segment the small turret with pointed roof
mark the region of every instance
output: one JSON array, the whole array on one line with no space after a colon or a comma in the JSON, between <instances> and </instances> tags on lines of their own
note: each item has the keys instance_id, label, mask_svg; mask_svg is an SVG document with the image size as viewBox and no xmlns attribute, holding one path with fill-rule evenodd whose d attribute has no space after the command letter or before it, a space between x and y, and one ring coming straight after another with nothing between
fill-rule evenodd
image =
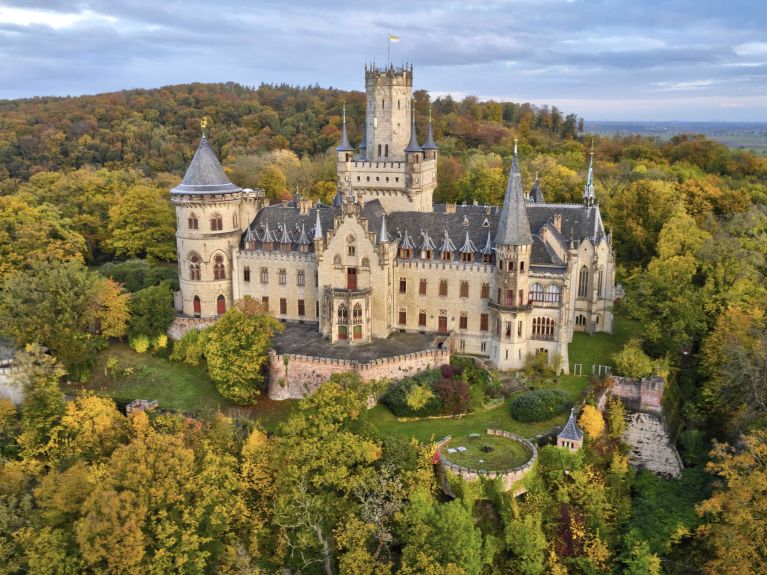
<instances>
[{"instance_id":1,"label":"small turret with pointed roof","mask_svg":"<svg viewBox=\"0 0 767 575\"><path fill-rule=\"evenodd\" d=\"M592 206L595 202L595 192L593 180L593 140L592 140L590 153L590 157L586 183L585 184L583 194L583 201L585 206Z\"/></svg>"},{"instance_id":2,"label":"small turret with pointed roof","mask_svg":"<svg viewBox=\"0 0 767 575\"><path fill-rule=\"evenodd\" d=\"M423 150L437 150L438 147L434 141L433 135L432 122L432 109L430 104L429 109L429 114L428 127L426 139L422 147Z\"/></svg>"},{"instance_id":3,"label":"small turret with pointed roof","mask_svg":"<svg viewBox=\"0 0 767 575\"><path fill-rule=\"evenodd\" d=\"M403 150L407 153L417 153L423 151L422 147L419 145L417 137L415 119L415 101L413 98L411 109L411 133L410 140L408 146Z\"/></svg>"},{"instance_id":4,"label":"small turret with pointed roof","mask_svg":"<svg viewBox=\"0 0 767 575\"><path fill-rule=\"evenodd\" d=\"M529 196L529 201L535 203L541 204L545 202L544 196L540 186L539 179L537 171L536 173L534 183L530 191Z\"/></svg>"},{"instance_id":5,"label":"small turret with pointed roof","mask_svg":"<svg viewBox=\"0 0 767 575\"><path fill-rule=\"evenodd\" d=\"M320 210L319 205L316 209L316 218L313 237L313 241L319 241L323 239L323 235L322 226L320 218Z\"/></svg>"},{"instance_id":6,"label":"small turret with pointed roof","mask_svg":"<svg viewBox=\"0 0 767 575\"><path fill-rule=\"evenodd\" d=\"M243 191L241 188L231 183L209 143L205 129L207 124L203 122L203 134L197 149L181 183L170 191L174 195L183 194L218 194Z\"/></svg>"},{"instance_id":7,"label":"small turret with pointed roof","mask_svg":"<svg viewBox=\"0 0 767 575\"><path fill-rule=\"evenodd\" d=\"M495 242L498 245L518 246L532 244L532 239L529 222L527 216L525 203L518 163L517 142L515 138L513 157L507 187L496 233Z\"/></svg>"},{"instance_id":8,"label":"small turret with pointed roof","mask_svg":"<svg viewBox=\"0 0 767 575\"><path fill-rule=\"evenodd\" d=\"M381 243L387 243L390 241L387 229L386 222L386 215L385 213L382 215L381 226L379 233L378 242Z\"/></svg>"},{"instance_id":9,"label":"small turret with pointed roof","mask_svg":"<svg viewBox=\"0 0 767 575\"><path fill-rule=\"evenodd\" d=\"M576 420L575 409L573 408L566 424L557 437L557 446L567 448L571 451L576 451L582 447L583 443L583 432L579 427Z\"/></svg>"},{"instance_id":10,"label":"small turret with pointed roof","mask_svg":"<svg viewBox=\"0 0 767 575\"><path fill-rule=\"evenodd\" d=\"M337 152L353 152L353 148L350 144L347 133L346 114L346 107L344 103L342 113L343 117L342 124L342 140L340 144L336 149Z\"/></svg>"}]
</instances>

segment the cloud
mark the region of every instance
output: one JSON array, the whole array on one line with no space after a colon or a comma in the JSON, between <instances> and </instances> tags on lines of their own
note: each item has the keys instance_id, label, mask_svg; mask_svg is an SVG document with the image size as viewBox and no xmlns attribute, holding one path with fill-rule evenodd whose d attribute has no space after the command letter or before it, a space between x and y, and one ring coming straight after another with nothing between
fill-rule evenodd
<instances>
[{"instance_id":1,"label":"cloud","mask_svg":"<svg viewBox=\"0 0 767 575\"><path fill-rule=\"evenodd\" d=\"M392 60L414 63L416 87L438 92L503 95L508 99L558 102L577 107L563 109L583 114L606 110L624 119L636 114L682 114L681 119L706 119L717 109L721 120L728 117L722 105L691 99L688 107L679 105L676 98L701 94L732 103L742 117L761 118L766 111L760 100L739 100L763 94L767 48L762 36L767 24L760 8L747 0L734 0L724 5L716 0L573 2L565 0L463 0L426 0L416 3L394 0L378 6L343 0L330 3L313 0L163 0L74 0L54 3L47 0L0 0L0 98L50 94L77 94L196 81L282 82L362 89L362 63L386 61L386 34L399 34L401 42L392 46ZM634 105L637 98L648 105Z\"/></svg>"}]
</instances>

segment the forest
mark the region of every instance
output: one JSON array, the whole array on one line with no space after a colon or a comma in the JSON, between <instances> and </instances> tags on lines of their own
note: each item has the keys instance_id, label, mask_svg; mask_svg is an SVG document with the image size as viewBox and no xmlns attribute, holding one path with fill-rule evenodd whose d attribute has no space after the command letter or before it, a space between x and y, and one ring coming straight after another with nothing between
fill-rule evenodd
<instances>
[{"instance_id":1,"label":"forest","mask_svg":"<svg viewBox=\"0 0 767 575\"><path fill-rule=\"evenodd\" d=\"M525 495L514 498L492 481L456 482L452 499L443 493L433 467L434 445L381 432L366 409L367 390L353 374L335 376L315 394L299 402L276 427L268 429L246 413L208 416L169 411L123 415L113 400L93 391L78 392L68 383L88 380L99 352L122 340L135 349L207 370L222 395L242 405L258 401L259 380L242 375L259 371L270 336L281 327L250 302L230 309L223 320L195 340L174 345L163 335L172 318L176 222L167 191L179 181L199 141L201 116L211 117L210 140L233 182L243 187L262 187L273 201L299 194L328 202L335 190L333 147L339 142L342 105L346 105L352 143L360 141L364 94L312 87L194 84L73 98L41 98L0 102L0 336L16 344L26 399L20 407L0 398L0 574L276 573L284 566L294 573L475 575L486 574L760 574L767 568L767 160L690 133L664 141L642 136L591 137L578 116L528 104L439 98L430 103L426 92L416 92L417 125L423 138L430 105L440 154L436 201L501 204L514 138L518 138L524 184L538 180L548 202L580 202L589 152L593 149L596 192L606 226L612 231L618 271L626 296L615 311L638 328L615 362L626 375L664 374L668 382L663 402L668 426L686 467L680 479L666 479L628 466L622 405L611 402L604 417L589 407L606 382L596 378L589 384L582 421L587 443L577 454L548 445L541 448L535 472L525 479Z\"/></svg>"}]
</instances>

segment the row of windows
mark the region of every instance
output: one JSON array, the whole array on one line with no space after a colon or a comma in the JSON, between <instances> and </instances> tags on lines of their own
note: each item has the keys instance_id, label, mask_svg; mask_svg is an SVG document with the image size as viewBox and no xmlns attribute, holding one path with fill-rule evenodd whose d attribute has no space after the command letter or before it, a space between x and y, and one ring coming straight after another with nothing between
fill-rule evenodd
<instances>
[{"instance_id":1,"label":"row of windows","mask_svg":"<svg viewBox=\"0 0 767 575\"><path fill-rule=\"evenodd\" d=\"M532 320L532 339L554 340L556 331L555 320L545 317L537 317ZM507 321L503 322L499 319L496 319L495 329L496 335L500 337L502 332L505 338L511 338L513 326L513 321ZM517 337L522 337L524 330L524 322L518 319L517 324Z\"/></svg>"},{"instance_id":2,"label":"row of windows","mask_svg":"<svg viewBox=\"0 0 767 575\"><path fill-rule=\"evenodd\" d=\"M305 304L305 300L299 298L296 303L296 312L299 317L303 317L306 315ZM287 298L279 298L279 315L288 315L288 303ZM264 295L261 299L263 307L267 310L269 310L269 297ZM318 310L315 310L317 314L318 314Z\"/></svg>"},{"instance_id":3,"label":"row of windows","mask_svg":"<svg viewBox=\"0 0 767 575\"><path fill-rule=\"evenodd\" d=\"M489 317L487 313L481 313L479 320L479 331L489 331ZM469 329L469 314L466 312L461 312L459 318L459 329L464 330ZM438 317L438 331L447 331L447 318L446 311L442 311ZM398 314L398 324L405 327L407 323L408 312L407 308L400 308ZM426 310L419 310L417 327L427 327L427 315Z\"/></svg>"},{"instance_id":4,"label":"row of windows","mask_svg":"<svg viewBox=\"0 0 767 575\"><path fill-rule=\"evenodd\" d=\"M261 267L259 276L261 284L269 284L269 268L265 267ZM305 270L297 270L296 275L296 285L299 287L305 287ZM287 285L287 269L279 269L277 274L278 278L278 285ZM243 278L244 282L249 283L251 280L251 271L249 266L245 266L243 269Z\"/></svg>"},{"instance_id":5,"label":"row of windows","mask_svg":"<svg viewBox=\"0 0 767 575\"><path fill-rule=\"evenodd\" d=\"M342 325L348 324L348 307L342 303L338 305L337 314L337 324ZM362 324L362 309L361 304L358 303L354 305L352 313L352 324Z\"/></svg>"},{"instance_id":6,"label":"row of windows","mask_svg":"<svg viewBox=\"0 0 767 575\"><path fill-rule=\"evenodd\" d=\"M417 250L402 248L398 248L398 259L414 258L414 254L420 254L420 258L426 260L437 259L434 252L436 251L440 260L445 261L454 261L454 253L450 251L426 250ZM486 254L471 252L461 252L455 261L459 261L469 263L474 262L479 263L492 264L494 257L492 254Z\"/></svg>"},{"instance_id":7,"label":"row of windows","mask_svg":"<svg viewBox=\"0 0 767 575\"><path fill-rule=\"evenodd\" d=\"M462 280L459 284L459 297L464 298L468 298L470 294L469 281ZM439 287L438 296L449 296L448 280L443 279L439 281ZM400 277L399 284L399 294L406 294L408 281L406 277ZM423 278L419 282L418 295L427 295L427 279ZM489 283L482 283L480 291L480 298L489 298Z\"/></svg>"},{"instance_id":8,"label":"row of windows","mask_svg":"<svg viewBox=\"0 0 767 575\"><path fill-rule=\"evenodd\" d=\"M538 302L558 303L561 298L561 287L554 284L549 285L544 289L542 285L538 283L531 284L529 295L531 301Z\"/></svg>"},{"instance_id":9,"label":"row of windows","mask_svg":"<svg viewBox=\"0 0 767 575\"><path fill-rule=\"evenodd\" d=\"M507 260L506 270L511 272L516 270L516 264L515 260ZM525 261L519 261L519 272L524 274L525 270ZM504 265L503 260L497 260L497 266L499 270L504 270Z\"/></svg>"},{"instance_id":10,"label":"row of windows","mask_svg":"<svg viewBox=\"0 0 767 575\"><path fill-rule=\"evenodd\" d=\"M192 254L189 259L189 276L191 280L196 281L201 280L201 259L196 254ZM217 254L214 258L214 264L213 268L214 280L222 280L226 279L226 268L223 255Z\"/></svg>"},{"instance_id":11,"label":"row of windows","mask_svg":"<svg viewBox=\"0 0 767 575\"><path fill-rule=\"evenodd\" d=\"M223 217L219 214L214 214L209 221L209 226L211 231L219 231L223 230ZM199 220L196 214L191 214L188 218L188 228L191 230L199 230ZM234 228L238 227L239 223L237 214L234 214L232 219Z\"/></svg>"},{"instance_id":12,"label":"row of windows","mask_svg":"<svg viewBox=\"0 0 767 575\"><path fill-rule=\"evenodd\" d=\"M577 296L580 298L588 298L589 270L587 266L583 266L580 270L579 274ZM597 296L601 297L603 292L604 274L603 268L601 266L597 271Z\"/></svg>"}]
</instances>

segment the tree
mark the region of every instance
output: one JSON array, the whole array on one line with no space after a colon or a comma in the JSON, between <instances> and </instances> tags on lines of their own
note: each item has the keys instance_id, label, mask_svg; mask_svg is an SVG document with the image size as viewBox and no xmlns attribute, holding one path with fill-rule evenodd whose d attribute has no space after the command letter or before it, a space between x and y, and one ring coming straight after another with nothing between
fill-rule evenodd
<instances>
[{"instance_id":1,"label":"tree","mask_svg":"<svg viewBox=\"0 0 767 575\"><path fill-rule=\"evenodd\" d=\"M634 541L631 545L628 556L623 560L624 568L622 572L627 575L659 575L662 573L661 568L661 559L656 555L651 553L648 544L644 541Z\"/></svg>"},{"instance_id":2,"label":"tree","mask_svg":"<svg viewBox=\"0 0 767 575\"><path fill-rule=\"evenodd\" d=\"M272 336L283 329L282 325L272 316L264 312L260 305L247 295L243 300L231 308L207 331L205 353L209 373L223 396L243 404L253 402L260 392L257 386L263 382L262 368L268 360L267 352Z\"/></svg>"},{"instance_id":3,"label":"tree","mask_svg":"<svg viewBox=\"0 0 767 575\"><path fill-rule=\"evenodd\" d=\"M133 294L130 304L131 310L131 317L128 332L130 337L143 336L154 338L164 333L173 321L175 314L173 306L173 294L170 287L167 283L163 282L158 285L146 287Z\"/></svg>"},{"instance_id":4,"label":"tree","mask_svg":"<svg viewBox=\"0 0 767 575\"><path fill-rule=\"evenodd\" d=\"M540 513L531 510L525 514L520 513L518 508L513 504L514 517L507 522L505 528L505 536L508 549L514 557L514 572L523 575L538 575L546 572L546 558L548 546L542 525L542 517Z\"/></svg>"},{"instance_id":5,"label":"tree","mask_svg":"<svg viewBox=\"0 0 767 575\"><path fill-rule=\"evenodd\" d=\"M590 438L595 439L601 436L605 428L604 418L597 408L591 405L585 405L578 421L579 426L587 433Z\"/></svg>"},{"instance_id":6,"label":"tree","mask_svg":"<svg viewBox=\"0 0 767 575\"><path fill-rule=\"evenodd\" d=\"M53 262L34 264L26 271L7 278L0 293L0 334L13 340L20 346L36 342L48 348L64 365L73 377L83 377L93 363L96 351L105 346L105 340L99 333L99 329L106 329L106 335L118 334L125 319L125 299L107 279L89 271L79 262Z\"/></svg>"},{"instance_id":7,"label":"tree","mask_svg":"<svg viewBox=\"0 0 767 575\"><path fill-rule=\"evenodd\" d=\"M63 456L74 458L82 458L88 461L95 461L108 456L128 438L128 421L117 409L112 398L104 398L83 391L74 401L68 402L59 426L54 430L55 440Z\"/></svg>"},{"instance_id":8,"label":"tree","mask_svg":"<svg viewBox=\"0 0 767 575\"><path fill-rule=\"evenodd\" d=\"M622 401L618 398L611 398L608 404L608 427L610 436L616 439L622 437L626 429L625 410Z\"/></svg>"},{"instance_id":9,"label":"tree","mask_svg":"<svg viewBox=\"0 0 767 575\"><path fill-rule=\"evenodd\" d=\"M165 190L141 184L131 187L118 197L116 202L109 211L109 229L111 236L106 242L107 247L113 251L117 256L140 257L170 261L175 259L175 218Z\"/></svg>"},{"instance_id":10,"label":"tree","mask_svg":"<svg viewBox=\"0 0 767 575\"><path fill-rule=\"evenodd\" d=\"M712 556L705 565L706 573L721 575L754 575L767 572L767 469L764 463L767 459L767 432L760 430L741 437L739 445L732 447L727 444L715 443L707 470L720 478L711 497L698 506L698 511L705 522L697 531L712 551Z\"/></svg>"},{"instance_id":11,"label":"tree","mask_svg":"<svg viewBox=\"0 0 767 575\"><path fill-rule=\"evenodd\" d=\"M33 206L16 196L0 196L0 282L14 272L25 270L32 264L41 262L74 260L83 261L86 246L83 237L73 230L72 224L55 208L47 204Z\"/></svg>"},{"instance_id":12,"label":"tree","mask_svg":"<svg viewBox=\"0 0 767 575\"><path fill-rule=\"evenodd\" d=\"M100 309L98 313L99 319L98 329L104 337L121 337L126 334L131 313L129 303L131 296L124 292L120 284L110 279L97 283L96 300Z\"/></svg>"},{"instance_id":13,"label":"tree","mask_svg":"<svg viewBox=\"0 0 767 575\"><path fill-rule=\"evenodd\" d=\"M652 373L654 366L652 359L643 352L640 339L632 338L627 341L622 350L613 356L618 373L624 376L637 379L648 376Z\"/></svg>"}]
</instances>

